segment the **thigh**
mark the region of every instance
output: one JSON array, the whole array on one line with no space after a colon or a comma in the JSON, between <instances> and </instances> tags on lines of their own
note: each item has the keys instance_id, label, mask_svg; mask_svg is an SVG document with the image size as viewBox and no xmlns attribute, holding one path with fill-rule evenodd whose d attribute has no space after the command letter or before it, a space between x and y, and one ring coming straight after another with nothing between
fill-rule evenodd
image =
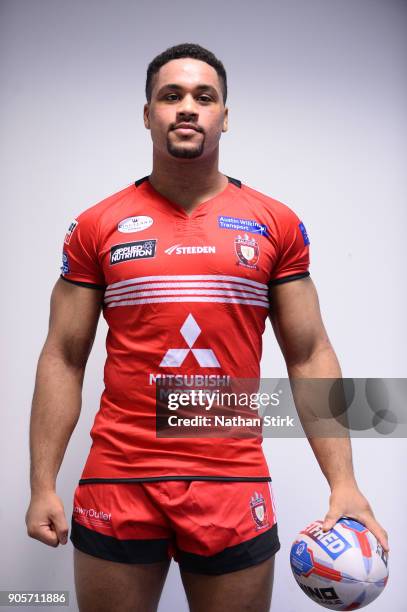
<instances>
[{"instance_id":1,"label":"thigh","mask_svg":"<svg viewBox=\"0 0 407 612\"><path fill-rule=\"evenodd\" d=\"M219 575L206 575L186 572L181 570L181 576L191 612L242 612L266 612L270 611L274 573L274 556L259 564L246 569Z\"/></svg>"},{"instance_id":2,"label":"thigh","mask_svg":"<svg viewBox=\"0 0 407 612\"><path fill-rule=\"evenodd\" d=\"M74 553L74 570L76 594L80 612L156 612L169 565L171 560L156 563L140 564L129 564L110 561L89 555L75 548Z\"/></svg>"},{"instance_id":3,"label":"thigh","mask_svg":"<svg viewBox=\"0 0 407 612\"><path fill-rule=\"evenodd\" d=\"M159 508L152 504L141 483L133 484L104 484L79 485L75 492L70 539L74 546L74 562L75 584L80 612L151 612L156 610L170 561L171 532Z\"/></svg>"}]
</instances>

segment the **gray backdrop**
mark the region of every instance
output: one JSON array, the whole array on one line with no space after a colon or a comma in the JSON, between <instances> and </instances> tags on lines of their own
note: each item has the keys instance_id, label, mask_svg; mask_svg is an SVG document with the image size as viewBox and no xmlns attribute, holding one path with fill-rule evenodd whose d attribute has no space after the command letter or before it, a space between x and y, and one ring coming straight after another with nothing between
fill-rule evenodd
<instances>
[{"instance_id":1,"label":"gray backdrop","mask_svg":"<svg viewBox=\"0 0 407 612\"><path fill-rule=\"evenodd\" d=\"M76 214L151 171L151 137L142 122L146 65L157 53L179 42L196 42L211 49L226 65L229 83L230 130L221 139L220 170L291 206L304 221L311 239L311 275L318 289L324 321L346 377L406 377L406 310L405 257L406 207L406 2L399 0L291 0L242 2L120 1L2 0L0 5L1 119L1 173L3 298L1 302L3 425L1 435L1 589L70 589L75 611L71 544L54 550L26 537L24 519L29 498L28 475L28 425L36 362L47 331L50 292L59 274L62 243L68 224ZM309 522L326 514L329 490L306 440L267 440L264 444L273 478L282 548L277 557L273 610L292 612L313 610L317 607L303 595L291 576L288 555L293 537ZM407 456L405 440L354 440L354 461L359 484L391 538L390 581L383 595L369 607L372 612L404 610L404 539L398 530L406 516L405 465ZM81 419L71 441L57 483L69 520L73 492L89 448L89 433L102 389L105 325L102 320L86 374ZM269 325L264 337L263 377L285 376L284 363ZM177 568L173 563L159 609L187 611Z\"/></svg>"}]
</instances>

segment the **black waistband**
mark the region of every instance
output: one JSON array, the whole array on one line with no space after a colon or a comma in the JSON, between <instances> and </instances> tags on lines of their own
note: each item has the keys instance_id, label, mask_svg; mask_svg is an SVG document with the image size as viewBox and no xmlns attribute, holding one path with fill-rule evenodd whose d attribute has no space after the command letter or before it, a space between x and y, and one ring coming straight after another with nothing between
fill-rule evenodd
<instances>
[{"instance_id":1,"label":"black waistband","mask_svg":"<svg viewBox=\"0 0 407 612\"><path fill-rule=\"evenodd\" d=\"M246 482L265 482L272 481L271 477L243 477L215 476L184 476L168 476L146 477L137 477L133 478L129 477L117 478L84 478L79 480L79 485L90 484L100 484L105 483L109 484L122 483L152 482L169 481L197 481Z\"/></svg>"}]
</instances>

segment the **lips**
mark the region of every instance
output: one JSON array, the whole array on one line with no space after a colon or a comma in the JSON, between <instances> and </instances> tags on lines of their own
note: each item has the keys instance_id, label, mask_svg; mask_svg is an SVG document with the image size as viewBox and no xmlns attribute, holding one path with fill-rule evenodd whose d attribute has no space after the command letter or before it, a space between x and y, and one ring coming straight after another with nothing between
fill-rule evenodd
<instances>
[{"instance_id":1,"label":"lips","mask_svg":"<svg viewBox=\"0 0 407 612\"><path fill-rule=\"evenodd\" d=\"M175 130L189 130L200 131L192 124L182 123L184 124L180 124L173 129Z\"/></svg>"}]
</instances>

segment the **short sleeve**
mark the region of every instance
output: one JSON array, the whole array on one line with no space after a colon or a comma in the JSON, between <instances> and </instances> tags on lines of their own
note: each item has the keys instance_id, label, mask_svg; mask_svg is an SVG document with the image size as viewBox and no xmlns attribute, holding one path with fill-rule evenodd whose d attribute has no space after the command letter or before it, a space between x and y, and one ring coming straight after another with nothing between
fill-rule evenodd
<instances>
[{"instance_id":1,"label":"short sleeve","mask_svg":"<svg viewBox=\"0 0 407 612\"><path fill-rule=\"evenodd\" d=\"M278 257L270 278L269 284L270 286L306 277L310 275L309 268L310 263L309 246L310 242L304 224L294 212L289 208L285 206L279 225L279 229L278 238L279 242Z\"/></svg>"},{"instance_id":2,"label":"short sleeve","mask_svg":"<svg viewBox=\"0 0 407 612\"><path fill-rule=\"evenodd\" d=\"M94 215L90 215L88 211L85 211L72 221L64 238L62 255L61 278L69 282L87 287L98 289L105 289L106 284L101 266L99 261L97 241L98 233Z\"/></svg>"}]
</instances>

